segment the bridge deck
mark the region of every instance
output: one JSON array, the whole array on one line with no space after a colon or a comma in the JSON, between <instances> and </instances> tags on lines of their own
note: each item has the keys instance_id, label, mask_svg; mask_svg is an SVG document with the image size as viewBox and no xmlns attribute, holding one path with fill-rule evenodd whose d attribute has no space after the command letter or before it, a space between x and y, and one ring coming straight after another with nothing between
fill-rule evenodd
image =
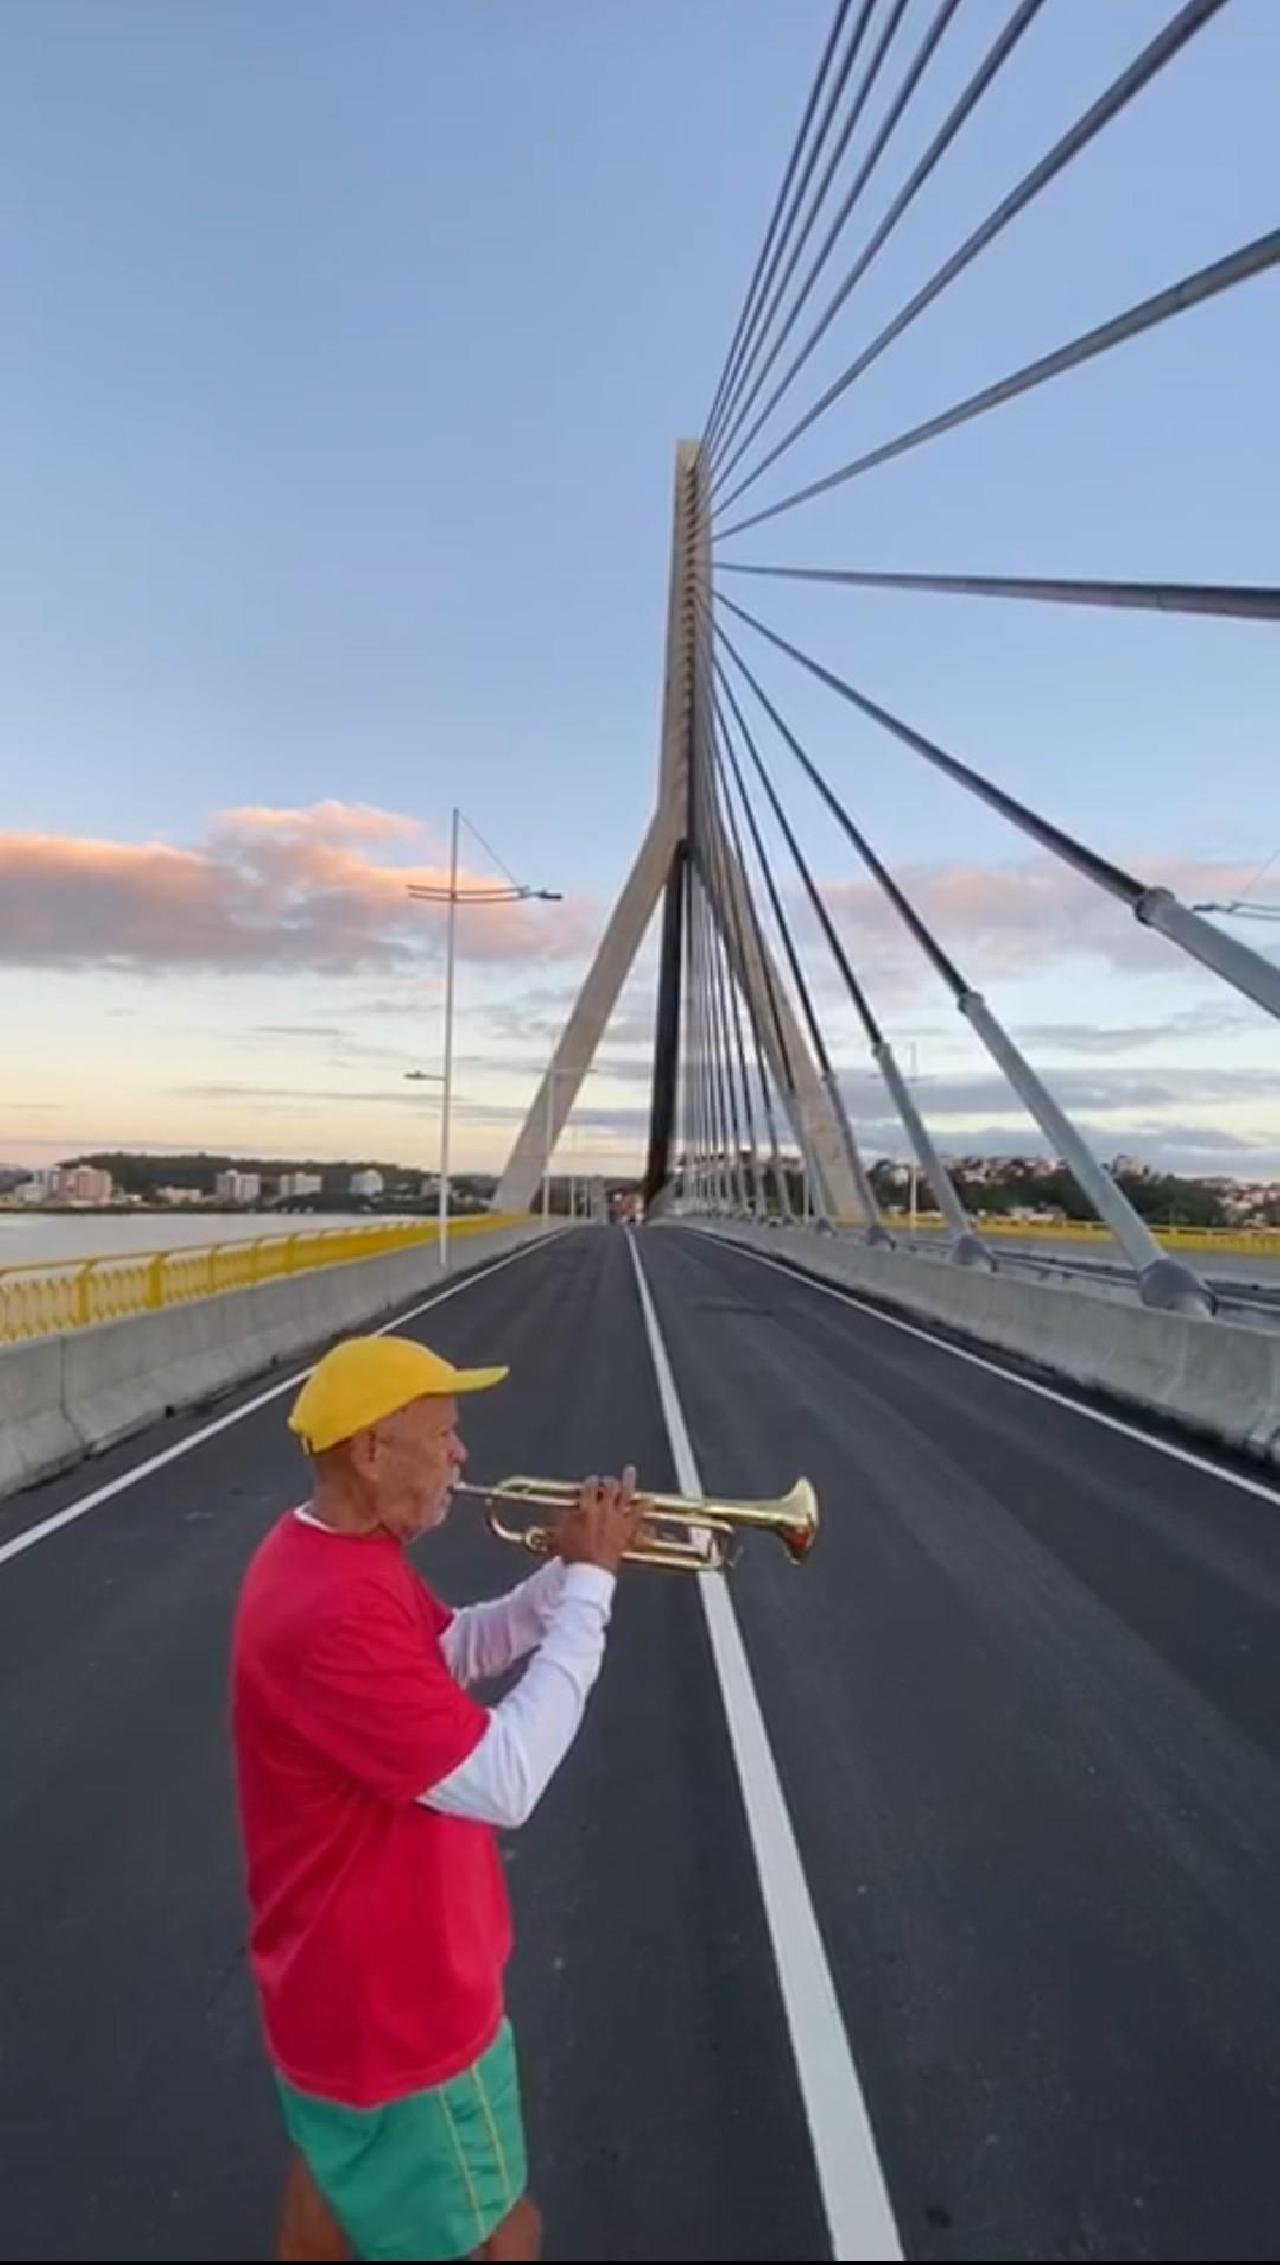
<instances>
[{"instance_id":1,"label":"bridge deck","mask_svg":"<svg viewBox=\"0 0 1280 2265\"><path fill-rule=\"evenodd\" d=\"M819 1486L826 1519L819 1555L799 1574L762 1541L735 1572L732 1593L907 2254L919 2257L1272 2258L1280 1987L1274 1887L1280 1872L1280 1499L1243 1485L683 1229L638 1238L706 1484L741 1493L780 1491L802 1470ZM248 1550L299 1488L279 1394L0 1567L0 1911L4 1940L0 2120L6 2136L0 2255L17 2258L249 2258L265 2254L281 2149L247 1981L222 1711L228 1613ZM636 1576L628 1583L586 1735L509 1859L520 1939L512 1986L550 2254L563 2258L816 2258L826 2254L821 2204L712 1656L694 1583ZM653 1484L675 1478L624 1232L583 1231L462 1288L414 1325L455 1356L511 1360L512 1385L466 1412L476 1471L574 1472L635 1459ZM431 1558L440 1588L461 1597L505 1584L520 1568L459 1517ZM84 1472L8 1506L0 1545L89 1490ZM198 1418L134 1442L94 1468L94 1486L202 1429Z\"/></svg>"}]
</instances>

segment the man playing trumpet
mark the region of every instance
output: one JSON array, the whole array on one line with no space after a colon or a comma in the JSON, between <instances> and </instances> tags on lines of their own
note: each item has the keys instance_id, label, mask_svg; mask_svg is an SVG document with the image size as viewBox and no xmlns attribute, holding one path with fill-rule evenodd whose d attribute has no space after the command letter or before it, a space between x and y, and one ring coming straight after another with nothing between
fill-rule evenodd
<instances>
[{"instance_id":1,"label":"man playing trumpet","mask_svg":"<svg viewBox=\"0 0 1280 2265\"><path fill-rule=\"evenodd\" d=\"M279 2258L528 2259L538 2256L539 2215L528 2197L516 2065L502 1994L511 1925L494 1831L523 1825L573 1741L601 1662L618 1566L642 1525L634 1475L585 1482L556 1527L556 1558L503 1598L450 1613L408 1564L405 1546L441 1523L467 1454L456 1429L458 1397L502 1382L506 1369L460 1370L408 1338L355 1337L329 1351L302 1387L288 1420L313 1461L312 1498L278 1523L256 1552L241 1590L233 1648L233 1734L252 1918L251 1961L293 2154L276 2253ZM467 1690L528 1656L530 1663L510 1695L489 1710Z\"/></svg>"}]
</instances>

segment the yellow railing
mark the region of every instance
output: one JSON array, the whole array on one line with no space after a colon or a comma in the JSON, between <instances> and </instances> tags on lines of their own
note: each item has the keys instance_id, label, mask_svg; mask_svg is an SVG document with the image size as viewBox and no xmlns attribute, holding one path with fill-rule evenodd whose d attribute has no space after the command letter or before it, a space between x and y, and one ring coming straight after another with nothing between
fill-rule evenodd
<instances>
[{"instance_id":1,"label":"yellow railing","mask_svg":"<svg viewBox=\"0 0 1280 2265\"><path fill-rule=\"evenodd\" d=\"M87 1259L0 1267L0 1343L45 1336L146 1312L328 1266L351 1263L436 1242L435 1221L365 1225L268 1235L221 1243L106 1255ZM482 1213L449 1220L450 1239L523 1223L526 1216Z\"/></svg>"},{"instance_id":2,"label":"yellow railing","mask_svg":"<svg viewBox=\"0 0 1280 2265\"><path fill-rule=\"evenodd\" d=\"M1280 1258L1280 1228L1170 1228L1151 1221L1151 1233L1166 1247ZM993 1217L977 1217L974 1228L985 1238L1009 1237L1024 1240L1106 1244L1114 1242L1109 1229L1097 1222L1025 1222ZM939 1231L944 1224L937 1214L921 1214L916 1223L919 1233ZM895 1228L905 1223L901 1215L891 1216Z\"/></svg>"}]
</instances>

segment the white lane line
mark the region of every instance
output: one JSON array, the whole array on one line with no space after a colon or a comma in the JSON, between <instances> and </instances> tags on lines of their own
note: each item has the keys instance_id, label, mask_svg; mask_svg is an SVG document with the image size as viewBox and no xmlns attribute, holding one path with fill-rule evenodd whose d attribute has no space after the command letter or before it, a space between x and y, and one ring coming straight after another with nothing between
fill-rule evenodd
<instances>
[{"instance_id":1,"label":"white lane line","mask_svg":"<svg viewBox=\"0 0 1280 2265\"><path fill-rule=\"evenodd\" d=\"M819 2188L836 2260L885 2261L901 2259L902 2252L863 2096L728 1585L715 1575L698 1578L754 1853L814 2155ZM634 1235L627 1238L680 1492L699 1496L703 1489L670 1364Z\"/></svg>"},{"instance_id":2,"label":"white lane line","mask_svg":"<svg viewBox=\"0 0 1280 2265\"><path fill-rule=\"evenodd\" d=\"M274 1383L236 1409L204 1425L179 1442L151 1456L0 1546L0 1566L28 1549L245 1418L292 1389L309 1373L310 1363ZM548 1247L544 1239L513 1251L454 1283L446 1285L416 1305L384 1322L372 1334L386 1334L537 1249Z\"/></svg>"},{"instance_id":3,"label":"white lane line","mask_svg":"<svg viewBox=\"0 0 1280 2265\"><path fill-rule=\"evenodd\" d=\"M1035 1394L1097 1424L1120 1433L1146 1447L1203 1471L1220 1481L1256 1495L1280 1508L1280 1489L1225 1466L1207 1455L1169 1440L1020 1373L931 1331L927 1326L910 1322L862 1299L857 1294L731 1239L713 1235L709 1236L720 1248L737 1252L807 1288L811 1288L874 1319L914 1337L955 1358L981 1368L1006 1383Z\"/></svg>"}]
</instances>

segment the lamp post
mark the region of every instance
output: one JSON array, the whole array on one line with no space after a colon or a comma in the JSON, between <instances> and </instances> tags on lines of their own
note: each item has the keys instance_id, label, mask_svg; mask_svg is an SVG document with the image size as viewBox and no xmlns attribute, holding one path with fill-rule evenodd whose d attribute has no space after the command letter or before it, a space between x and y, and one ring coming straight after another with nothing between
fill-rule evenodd
<instances>
[{"instance_id":1,"label":"lamp post","mask_svg":"<svg viewBox=\"0 0 1280 2265\"><path fill-rule=\"evenodd\" d=\"M550 1213L550 1175L552 1151L554 1143L554 1099L557 1081L565 1077L580 1077L587 1074L588 1066L578 1069L567 1065L558 1068L551 1065L546 1074L546 1125L545 1158L542 1193L542 1217L544 1225L548 1222Z\"/></svg>"},{"instance_id":2,"label":"lamp post","mask_svg":"<svg viewBox=\"0 0 1280 2265\"><path fill-rule=\"evenodd\" d=\"M474 905L497 905L533 900L547 902L561 901L561 893L509 881L506 885L487 885L460 891L458 885L459 843L462 815L456 805L452 811L449 885L444 889L410 883L407 894L416 901L448 904L446 943L445 1003L444 1021L439 1193L438 1200L438 1248L441 1270L447 1265L449 1180L457 907L461 901ZM488 855L494 854L477 834Z\"/></svg>"},{"instance_id":3,"label":"lamp post","mask_svg":"<svg viewBox=\"0 0 1280 2265\"><path fill-rule=\"evenodd\" d=\"M909 1240L913 1248L917 1231L918 1213L918 1180L916 1156L913 1149L909 1162ZM913 1087L918 1081L918 1059L916 1041L909 1041L911 1083Z\"/></svg>"},{"instance_id":4,"label":"lamp post","mask_svg":"<svg viewBox=\"0 0 1280 2265\"><path fill-rule=\"evenodd\" d=\"M1191 909L1199 913L1214 913L1226 916L1257 919L1267 921L1280 921L1280 903L1252 902L1239 899L1224 903L1207 902L1194 905Z\"/></svg>"},{"instance_id":5,"label":"lamp post","mask_svg":"<svg viewBox=\"0 0 1280 2265\"><path fill-rule=\"evenodd\" d=\"M412 1082L428 1082L444 1086L444 1074L416 1069L404 1073L406 1080ZM442 1271L445 1264L447 1255L447 1213L438 1227L438 1256ZM442 1119L442 1151L443 1149L443 1117Z\"/></svg>"}]
</instances>

